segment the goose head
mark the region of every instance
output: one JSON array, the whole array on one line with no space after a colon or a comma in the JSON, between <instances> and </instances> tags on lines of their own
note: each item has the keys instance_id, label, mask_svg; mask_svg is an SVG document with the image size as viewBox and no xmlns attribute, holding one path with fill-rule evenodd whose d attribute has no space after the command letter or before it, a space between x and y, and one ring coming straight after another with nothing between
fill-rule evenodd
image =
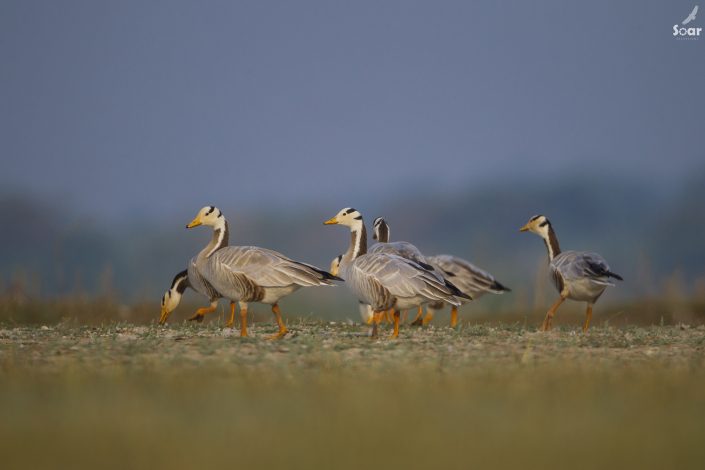
<instances>
[{"instance_id":1,"label":"goose head","mask_svg":"<svg viewBox=\"0 0 705 470\"><path fill-rule=\"evenodd\" d=\"M214 206L205 206L198 212L196 216L185 228L193 228L202 225L216 227L225 223L225 219L221 211Z\"/></svg>"},{"instance_id":2,"label":"goose head","mask_svg":"<svg viewBox=\"0 0 705 470\"><path fill-rule=\"evenodd\" d=\"M543 215L536 215L531 217L527 223L519 229L522 232L529 231L538 235L544 238L547 238L549 230L551 226L550 221Z\"/></svg>"},{"instance_id":3,"label":"goose head","mask_svg":"<svg viewBox=\"0 0 705 470\"><path fill-rule=\"evenodd\" d=\"M324 222L325 225L330 225L337 224L349 227L352 229L359 227L363 225L363 220L362 216L359 211L358 211L353 208L345 208L340 210L337 215L331 218Z\"/></svg>"},{"instance_id":4,"label":"goose head","mask_svg":"<svg viewBox=\"0 0 705 470\"><path fill-rule=\"evenodd\" d=\"M181 300L184 291L188 284L188 275L186 269L176 275L172 283L170 288L166 291L161 300L161 311L159 323L160 325L164 324L170 315L178 306Z\"/></svg>"},{"instance_id":5,"label":"goose head","mask_svg":"<svg viewBox=\"0 0 705 470\"><path fill-rule=\"evenodd\" d=\"M330 269L329 272L334 276L338 276L340 267L340 263L342 259L343 255L341 255L343 254L339 255L331 261Z\"/></svg>"}]
</instances>

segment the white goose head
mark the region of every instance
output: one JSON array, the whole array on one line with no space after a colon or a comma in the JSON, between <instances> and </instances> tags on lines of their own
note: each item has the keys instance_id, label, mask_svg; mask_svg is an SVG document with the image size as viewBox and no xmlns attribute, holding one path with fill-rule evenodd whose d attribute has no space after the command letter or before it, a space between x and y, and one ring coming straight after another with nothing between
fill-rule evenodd
<instances>
[{"instance_id":1,"label":"white goose head","mask_svg":"<svg viewBox=\"0 0 705 470\"><path fill-rule=\"evenodd\" d=\"M543 215L535 215L529 219L529 221L525 225L520 228L520 232L529 231L538 235L543 238L547 238L550 226L550 221Z\"/></svg>"},{"instance_id":2,"label":"white goose head","mask_svg":"<svg viewBox=\"0 0 705 470\"><path fill-rule=\"evenodd\" d=\"M347 263L355 259L359 256L367 253L367 237L363 218L360 212L353 208L345 208L339 211L337 215L324 222L325 225L331 225L336 224L346 226L350 228L351 236L351 243L348 250L341 260L341 262Z\"/></svg>"},{"instance_id":3,"label":"white goose head","mask_svg":"<svg viewBox=\"0 0 705 470\"><path fill-rule=\"evenodd\" d=\"M200 210L196 216L185 228L191 228L203 225L214 227L214 228L219 227L225 224L225 219L221 211L214 206L205 206Z\"/></svg>"},{"instance_id":4,"label":"white goose head","mask_svg":"<svg viewBox=\"0 0 705 470\"><path fill-rule=\"evenodd\" d=\"M339 274L340 268L340 264L343 257L342 253L341 255L339 255L331 261L330 269L329 272L334 276L338 276Z\"/></svg>"},{"instance_id":5,"label":"white goose head","mask_svg":"<svg viewBox=\"0 0 705 470\"><path fill-rule=\"evenodd\" d=\"M538 235L544 240L548 251L549 260L551 260L561 252L560 246L554 230L549 220L543 215L535 215L525 225L520 228L520 232L529 231Z\"/></svg>"},{"instance_id":6,"label":"white goose head","mask_svg":"<svg viewBox=\"0 0 705 470\"><path fill-rule=\"evenodd\" d=\"M170 288L164 294L161 301L161 311L159 323L161 326L165 323L169 316L178 306L181 300L183 293L188 285L188 275L186 269L176 275L173 280Z\"/></svg>"},{"instance_id":7,"label":"white goose head","mask_svg":"<svg viewBox=\"0 0 705 470\"><path fill-rule=\"evenodd\" d=\"M337 224L346 226L352 229L358 228L364 224L362 216L359 211L353 208L345 208L340 210L337 215L328 220L323 223L327 225Z\"/></svg>"}]
</instances>

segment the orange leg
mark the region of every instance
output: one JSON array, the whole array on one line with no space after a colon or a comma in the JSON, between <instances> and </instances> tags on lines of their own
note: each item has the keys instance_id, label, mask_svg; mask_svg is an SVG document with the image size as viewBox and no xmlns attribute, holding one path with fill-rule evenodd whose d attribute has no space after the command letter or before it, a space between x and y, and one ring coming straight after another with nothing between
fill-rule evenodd
<instances>
[{"instance_id":1,"label":"orange leg","mask_svg":"<svg viewBox=\"0 0 705 470\"><path fill-rule=\"evenodd\" d=\"M591 319L592 315L592 309L593 307L591 303L588 303L586 313L586 319L583 328L583 333L587 333Z\"/></svg>"},{"instance_id":2,"label":"orange leg","mask_svg":"<svg viewBox=\"0 0 705 470\"><path fill-rule=\"evenodd\" d=\"M547 331L551 330L552 326L552 319L560 305L564 302L565 299L562 295L551 307L548 311L545 318L540 331Z\"/></svg>"},{"instance_id":3,"label":"orange leg","mask_svg":"<svg viewBox=\"0 0 705 470\"><path fill-rule=\"evenodd\" d=\"M394 328L392 336L393 340L394 339L398 338L399 330L400 314L399 310L394 309L393 312L394 324Z\"/></svg>"},{"instance_id":4,"label":"orange leg","mask_svg":"<svg viewBox=\"0 0 705 470\"><path fill-rule=\"evenodd\" d=\"M228 328L232 328L234 324L235 314L236 305L235 302L231 301L230 304L230 310L231 310L229 319L226 324L227 329Z\"/></svg>"},{"instance_id":5,"label":"orange leg","mask_svg":"<svg viewBox=\"0 0 705 470\"><path fill-rule=\"evenodd\" d=\"M244 302L239 302L240 306L241 328L241 337L246 337L248 336L247 329L247 304Z\"/></svg>"},{"instance_id":6,"label":"orange leg","mask_svg":"<svg viewBox=\"0 0 705 470\"><path fill-rule=\"evenodd\" d=\"M458 310L457 306L452 306L451 310L450 327L454 329L457 325L458 319Z\"/></svg>"},{"instance_id":7,"label":"orange leg","mask_svg":"<svg viewBox=\"0 0 705 470\"><path fill-rule=\"evenodd\" d=\"M405 322L407 320L408 316L409 310L406 310L402 312L402 316L401 317L400 322Z\"/></svg>"},{"instance_id":8,"label":"orange leg","mask_svg":"<svg viewBox=\"0 0 705 470\"><path fill-rule=\"evenodd\" d=\"M423 321L422 317L423 315L423 307L419 306L417 310L417 314L413 321L412 321L411 325L417 326L421 326Z\"/></svg>"},{"instance_id":9,"label":"orange leg","mask_svg":"<svg viewBox=\"0 0 705 470\"><path fill-rule=\"evenodd\" d=\"M427 325L431 322L434 317L434 311L431 309L427 307L427 309L425 317L424 317L422 322L423 326Z\"/></svg>"},{"instance_id":10,"label":"orange leg","mask_svg":"<svg viewBox=\"0 0 705 470\"><path fill-rule=\"evenodd\" d=\"M208 307L199 308L192 317L189 318L188 321L193 321L202 322L204 318L205 314L211 313L215 311L216 311L217 307L214 305L212 305Z\"/></svg>"},{"instance_id":11,"label":"orange leg","mask_svg":"<svg viewBox=\"0 0 705 470\"><path fill-rule=\"evenodd\" d=\"M272 306L272 311L275 316L279 329L278 333L266 338L271 340L280 339L284 337L288 331L282 319L280 310L277 303Z\"/></svg>"},{"instance_id":12,"label":"orange leg","mask_svg":"<svg viewBox=\"0 0 705 470\"><path fill-rule=\"evenodd\" d=\"M384 311L376 311L373 313L372 328L371 337L373 338L377 338L378 334L378 327L382 319L382 317L384 313Z\"/></svg>"}]
</instances>

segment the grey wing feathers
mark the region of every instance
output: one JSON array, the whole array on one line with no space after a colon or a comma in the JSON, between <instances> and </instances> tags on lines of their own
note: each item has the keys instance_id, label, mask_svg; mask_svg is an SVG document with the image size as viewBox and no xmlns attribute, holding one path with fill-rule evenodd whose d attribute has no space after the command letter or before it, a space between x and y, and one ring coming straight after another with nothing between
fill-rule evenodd
<instances>
[{"instance_id":1,"label":"grey wing feathers","mask_svg":"<svg viewBox=\"0 0 705 470\"><path fill-rule=\"evenodd\" d=\"M369 286L380 286L387 290L394 297L408 298L422 296L430 301L442 300L455 305L459 304L451 288L447 286L444 278L412 261L399 256L379 253L374 253L358 258L351 268L355 271L353 277Z\"/></svg>"},{"instance_id":2,"label":"grey wing feathers","mask_svg":"<svg viewBox=\"0 0 705 470\"><path fill-rule=\"evenodd\" d=\"M612 278L622 280L621 276L611 271L609 266L603 257L596 253L565 251L556 256L551 264L560 274L566 282L587 278L597 283L607 285L614 285L609 279Z\"/></svg>"},{"instance_id":3,"label":"grey wing feathers","mask_svg":"<svg viewBox=\"0 0 705 470\"><path fill-rule=\"evenodd\" d=\"M408 242L398 241L399 242L378 243L372 246L368 253L383 253L397 255L403 258L409 259L421 264L426 264L426 259L416 246Z\"/></svg>"},{"instance_id":4,"label":"grey wing feathers","mask_svg":"<svg viewBox=\"0 0 705 470\"><path fill-rule=\"evenodd\" d=\"M427 262L438 269L457 287L462 291L471 294L475 297L486 292L490 292L498 294L509 291L510 289L498 282L493 275L483 270L469 262L461 258L450 255L438 255L426 257Z\"/></svg>"},{"instance_id":5,"label":"grey wing feathers","mask_svg":"<svg viewBox=\"0 0 705 470\"><path fill-rule=\"evenodd\" d=\"M219 270L238 276L244 276L253 283L261 287L284 287L293 285L304 286L332 285L333 276L326 272L310 265L294 261L280 253L264 248L248 246L244 247L224 247L212 255L210 266L218 266Z\"/></svg>"},{"instance_id":6,"label":"grey wing feathers","mask_svg":"<svg viewBox=\"0 0 705 470\"><path fill-rule=\"evenodd\" d=\"M194 257L189 262L187 271L188 275L188 282L191 288L197 292L208 297L212 301L218 299L222 296L211 283L206 280L204 276L200 273L196 267L196 258Z\"/></svg>"}]
</instances>

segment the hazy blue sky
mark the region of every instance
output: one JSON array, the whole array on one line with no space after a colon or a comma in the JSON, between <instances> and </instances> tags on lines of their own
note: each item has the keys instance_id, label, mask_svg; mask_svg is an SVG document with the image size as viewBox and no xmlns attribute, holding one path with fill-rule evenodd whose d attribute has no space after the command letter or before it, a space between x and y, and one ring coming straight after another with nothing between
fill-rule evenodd
<instances>
[{"instance_id":1,"label":"hazy blue sky","mask_svg":"<svg viewBox=\"0 0 705 470\"><path fill-rule=\"evenodd\" d=\"M188 209L189 214L206 203L252 206L260 201L285 205L325 198L335 210L375 191L415 191L456 190L468 185L532 177L551 178L588 169L611 174L647 176L654 186L671 184L705 162L705 35L698 41L675 40L671 29L693 9L693 1L470 2L196 1L1 1L0 6L0 184L6 188L65 198L85 211L119 215L136 208L145 213ZM691 25L705 27L705 7Z\"/></svg>"}]
</instances>

